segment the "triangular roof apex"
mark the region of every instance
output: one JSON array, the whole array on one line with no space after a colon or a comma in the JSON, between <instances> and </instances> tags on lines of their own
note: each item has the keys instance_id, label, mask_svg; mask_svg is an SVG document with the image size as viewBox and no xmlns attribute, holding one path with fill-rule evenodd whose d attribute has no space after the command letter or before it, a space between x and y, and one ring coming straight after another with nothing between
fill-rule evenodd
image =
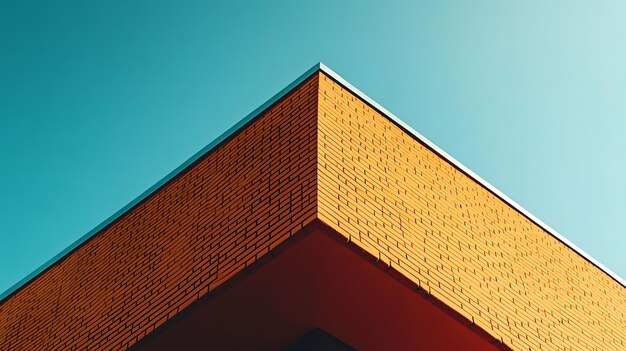
<instances>
[{"instance_id":1,"label":"triangular roof apex","mask_svg":"<svg viewBox=\"0 0 626 351\"><path fill-rule=\"evenodd\" d=\"M127 212L145 200L163 186L181 173L257 117L268 108L285 96L291 91L315 73L321 71L388 118L405 131L485 188L570 248L591 263L603 271L622 286L626 287L626 281L532 214L499 190L441 149L410 126L355 87L321 61L314 65L275 95L230 128L162 179L147 190L54 257L0 295L0 304L32 280L68 255L102 230L107 227Z\"/></svg>"}]
</instances>

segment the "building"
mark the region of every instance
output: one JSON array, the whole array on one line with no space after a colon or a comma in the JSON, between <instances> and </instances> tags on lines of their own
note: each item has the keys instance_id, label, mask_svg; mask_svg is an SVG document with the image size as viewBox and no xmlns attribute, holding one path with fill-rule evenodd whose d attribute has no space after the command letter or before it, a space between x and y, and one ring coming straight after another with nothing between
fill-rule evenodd
<instances>
[{"instance_id":1,"label":"building","mask_svg":"<svg viewBox=\"0 0 626 351\"><path fill-rule=\"evenodd\" d=\"M0 297L0 350L200 349L451 350L626 350L626 283L575 246L388 112L325 66L319 63L148 191Z\"/></svg>"}]
</instances>

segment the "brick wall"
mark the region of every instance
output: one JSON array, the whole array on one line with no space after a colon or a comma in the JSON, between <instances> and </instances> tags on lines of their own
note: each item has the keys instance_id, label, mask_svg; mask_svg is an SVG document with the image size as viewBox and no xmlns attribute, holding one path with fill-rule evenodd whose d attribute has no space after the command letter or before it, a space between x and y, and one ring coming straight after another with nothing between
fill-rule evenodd
<instances>
[{"instance_id":1,"label":"brick wall","mask_svg":"<svg viewBox=\"0 0 626 351\"><path fill-rule=\"evenodd\" d=\"M385 262L515 350L626 350L626 291L621 285L419 142L374 109L319 71L252 122L132 210L0 304L0 350L29 349L125 349L305 226L317 218Z\"/></svg>"},{"instance_id":2,"label":"brick wall","mask_svg":"<svg viewBox=\"0 0 626 351\"><path fill-rule=\"evenodd\" d=\"M195 300L207 293L314 219L316 211L316 137L318 77L316 73L239 133L215 149L193 166L58 263L53 266L0 305L0 350L91 349L124 349L172 317Z\"/></svg>"},{"instance_id":3,"label":"brick wall","mask_svg":"<svg viewBox=\"0 0 626 351\"><path fill-rule=\"evenodd\" d=\"M443 301L516 350L626 350L626 290L610 277L416 140L378 112L323 74L320 83L318 141L319 145L318 214L320 219L375 256L386 262Z\"/></svg>"}]
</instances>

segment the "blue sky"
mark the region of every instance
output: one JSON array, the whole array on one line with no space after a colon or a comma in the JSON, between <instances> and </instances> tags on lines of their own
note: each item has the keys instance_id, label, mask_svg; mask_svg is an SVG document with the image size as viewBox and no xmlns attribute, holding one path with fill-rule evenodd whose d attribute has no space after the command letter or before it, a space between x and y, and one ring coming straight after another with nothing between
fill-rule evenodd
<instances>
[{"instance_id":1,"label":"blue sky","mask_svg":"<svg viewBox=\"0 0 626 351\"><path fill-rule=\"evenodd\" d=\"M626 275L626 81L626 3L622 1L518 1L436 1L378 2L324 1L310 2L108 1L104 2L3 0L0 6L0 290L4 291L143 192L318 61L324 63L622 277Z\"/></svg>"}]
</instances>

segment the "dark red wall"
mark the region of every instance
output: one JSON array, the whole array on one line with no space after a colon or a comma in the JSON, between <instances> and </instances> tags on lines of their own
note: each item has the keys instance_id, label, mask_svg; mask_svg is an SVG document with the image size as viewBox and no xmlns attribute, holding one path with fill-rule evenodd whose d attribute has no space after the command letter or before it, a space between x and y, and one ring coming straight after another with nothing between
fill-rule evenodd
<instances>
[{"instance_id":1,"label":"dark red wall","mask_svg":"<svg viewBox=\"0 0 626 351\"><path fill-rule=\"evenodd\" d=\"M142 350L199 349L243 349L248 350L284 348L314 328L320 328L351 346L360 350L497 350L496 341L454 318L441 308L384 271L373 262L318 228L305 235L299 236L299 240L257 269L234 279L233 283L197 302L173 320L135 346Z\"/></svg>"}]
</instances>

